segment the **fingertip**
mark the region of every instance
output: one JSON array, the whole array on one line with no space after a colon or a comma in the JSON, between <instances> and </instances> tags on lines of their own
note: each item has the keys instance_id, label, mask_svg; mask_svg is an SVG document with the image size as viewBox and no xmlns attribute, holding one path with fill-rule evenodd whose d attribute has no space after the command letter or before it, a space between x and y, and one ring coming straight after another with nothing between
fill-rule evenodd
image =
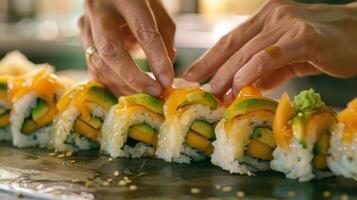
<instances>
[{"instance_id":1,"label":"fingertip","mask_svg":"<svg viewBox=\"0 0 357 200\"><path fill-rule=\"evenodd\" d=\"M167 88L171 86L173 81L173 77L172 75L164 74L160 74L158 77L158 79L161 84L164 88Z\"/></svg>"},{"instance_id":2,"label":"fingertip","mask_svg":"<svg viewBox=\"0 0 357 200\"><path fill-rule=\"evenodd\" d=\"M161 95L163 91L161 87L151 86L147 86L144 90L144 92L153 96L157 97Z\"/></svg>"}]
</instances>

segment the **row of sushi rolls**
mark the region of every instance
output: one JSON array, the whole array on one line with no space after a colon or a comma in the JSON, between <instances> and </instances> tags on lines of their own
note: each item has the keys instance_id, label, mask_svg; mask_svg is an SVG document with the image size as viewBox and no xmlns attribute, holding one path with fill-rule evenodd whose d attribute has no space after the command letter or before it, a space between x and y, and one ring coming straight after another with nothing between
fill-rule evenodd
<instances>
[{"instance_id":1,"label":"row of sushi rolls","mask_svg":"<svg viewBox=\"0 0 357 200\"><path fill-rule=\"evenodd\" d=\"M88 80L74 84L66 78L56 76L50 67L42 66L25 75L16 76L4 75L0 76L0 140L12 142L18 148L33 147L45 148L60 152L76 152L85 150L96 149L103 154L116 158L121 157L130 158L151 157L170 162L190 164L197 161L210 160L212 164L232 173L244 175L253 175L260 171L272 170L284 173L288 179L296 179L301 182L333 175L340 175L357 180L357 98L353 99L341 112L336 112L325 104L318 93L311 89L302 91L291 99L285 92L278 101L265 96L253 85L244 87L233 101L226 103L221 102L204 87L197 86L193 87L188 84L178 84L167 90L162 97L158 98L142 93L117 98L100 83Z\"/></svg>"}]
</instances>

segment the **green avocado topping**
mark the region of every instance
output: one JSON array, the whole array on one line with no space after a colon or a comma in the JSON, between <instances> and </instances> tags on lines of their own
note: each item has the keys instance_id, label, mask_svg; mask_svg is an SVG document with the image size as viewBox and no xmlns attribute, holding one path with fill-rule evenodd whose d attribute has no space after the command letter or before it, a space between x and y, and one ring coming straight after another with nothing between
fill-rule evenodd
<instances>
[{"instance_id":1,"label":"green avocado topping","mask_svg":"<svg viewBox=\"0 0 357 200\"><path fill-rule=\"evenodd\" d=\"M307 112L312 111L317 109L321 109L325 107L325 103L321 100L320 94L316 93L313 89L308 89L310 90L304 90L299 93L294 99L294 109L298 112Z\"/></svg>"}]
</instances>

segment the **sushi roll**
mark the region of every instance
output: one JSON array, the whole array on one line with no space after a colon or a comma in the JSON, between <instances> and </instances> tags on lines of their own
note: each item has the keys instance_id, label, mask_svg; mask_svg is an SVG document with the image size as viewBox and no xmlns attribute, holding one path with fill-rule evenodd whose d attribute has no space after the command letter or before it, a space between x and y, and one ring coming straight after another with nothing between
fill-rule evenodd
<instances>
[{"instance_id":1,"label":"sushi roll","mask_svg":"<svg viewBox=\"0 0 357 200\"><path fill-rule=\"evenodd\" d=\"M11 132L10 121L10 117L11 105L8 96L8 84L10 80L11 82L11 77L6 75L2 75L1 77L0 75L0 141L11 141L12 137Z\"/></svg>"},{"instance_id":2,"label":"sushi roll","mask_svg":"<svg viewBox=\"0 0 357 200\"><path fill-rule=\"evenodd\" d=\"M57 100L64 92L66 88L65 84L56 76L52 72L51 68L47 67L42 67L30 74L14 78L9 84L9 94L12 107L10 117L13 146L22 147L38 146L45 149L49 143L51 130L52 122L58 111L56 107Z\"/></svg>"},{"instance_id":3,"label":"sushi roll","mask_svg":"<svg viewBox=\"0 0 357 200\"><path fill-rule=\"evenodd\" d=\"M341 175L348 178L352 178L357 181L357 98L348 103L348 107L340 113L339 113L337 117L340 123L337 129L332 134L331 143L331 147L329 151L330 155L328 158L328 165L332 172L337 175Z\"/></svg>"},{"instance_id":4,"label":"sushi roll","mask_svg":"<svg viewBox=\"0 0 357 200\"><path fill-rule=\"evenodd\" d=\"M223 117L223 108L219 107L219 103L212 94L199 88L185 88L174 90L167 98L163 108L164 112L165 120L160 129L158 140L158 144L155 156L168 162L189 163L192 161L200 161L210 157L213 150L211 142L215 139L214 124Z\"/></svg>"},{"instance_id":5,"label":"sushi roll","mask_svg":"<svg viewBox=\"0 0 357 200\"><path fill-rule=\"evenodd\" d=\"M216 133L217 139L213 142L214 150L211 161L214 164L231 173L235 173L251 175L255 172L269 170L269 163L272 158L272 153L276 145L273 136L272 129L272 125L274 114L278 104L275 100L263 96L255 86L247 86L241 90L238 96L224 113L224 118L216 125Z\"/></svg>"},{"instance_id":6,"label":"sushi roll","mask_svg":"<svg viewBox=\"0 0 357 200\"><path fill-rule=\"evenodd\" d=\"M120 96L118 104L112 107L105 121L102 129L101 146L101 152L108 154L112 157L127 157L136 158L149 156L151 157L155 155L155 149L157 145L157 136L161 125L164 120L163 111L163 103L158 99L146 94L140 93L129 96L121 97Z\"/></svg>"},{"instance_id":7,"label":"sushi roll","mask_svg":"<svg viewBox=\"0 0 357 200\"><path fill-rule=\"evenodd\" d=\"M80 150L99 149L101 128L104 120L111 107L117 102L117 98L102 85L93 81L84 81L73 87L65 93L59 101L57 105L59 112L60 112L54 122L51 139L50 147L61 152L76 152Z\"/></svg>"},{"instance_id":8,"label":"sushi roll","mask_svg":"<svg viewBox=\"0 0 357 200\"><path fill-rule=\"evenodd\" d=\"M331 175L327 165L327 159L330 142L331 134L337 126L337 120L334 112L324 104L319 94L310 89L301 92L294 98L293 107L290 103L288 94L284 93L281 98L275 115L273 127L274 136L277 146L273 153L274 158L271 162L271 168L285 174L287 178L293 179L297 179L302 182L310 180L314 178L322 178Z\"/></svg>"}]
</instances>

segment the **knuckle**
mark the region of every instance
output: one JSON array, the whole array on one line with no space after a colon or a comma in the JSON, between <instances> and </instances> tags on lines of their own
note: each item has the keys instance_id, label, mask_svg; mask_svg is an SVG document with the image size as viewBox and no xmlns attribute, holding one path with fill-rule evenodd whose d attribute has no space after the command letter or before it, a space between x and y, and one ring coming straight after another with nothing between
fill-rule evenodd
<instances>
[{"instance_id":1,"label":"knuckle","mask_svg":"<svg viewBox=\"0 0 357 200\"><path fill-rule=\"evenodd\" d=\"M303 55L308 55L310 51L311 52L315 52L318 48L318 34L312 25L306 22L302 22L298 33L296 36L296 38L297 42L303 44L299 46L301 46Z\"/></svg>"},{"instance_id":2,"label":"knuckle","mask_svg":"<svg viewBox=\"0 0 357 200\"><path fill-rule=\"evenodd\" d=\"M233 30L233 31L225 35L219 40L217 44L218 44L218 48L224 50L229 50L235 48L235 45L236 47L234 40L235 42L235 36L234 31L235 31L237 30Z\"/></svg>"},{"instance_id":3,"label":"knuckle","mask_svg":"<svg viewBox=\"0 0 357 200\"><path fill-rule=\"evenodd\" d=\"M267 60L266 56L264 56L263 54L259 54L255 56L249 61L252 62L253 66L254 66L258 69L262 70L262 68L268 64L268 60Z\"/></svg>"},{"instance_id":4,"label":"knuckle","mask_svg":"<svg viewBox=\"0 0 357 200\"><path fill-rule=\"evenodd\" d=\"M77 24L78 28L82 29L84 27L85 21L85 17L83 14L82 17L81 15L77 21Z\"/></svg>"},{"instance_id":5,"label":"knuckle","mask_svg":"<svg viewBox=\"0 0 357 200\"><path fill-rule=\"evenodd\" d=\"M103 39L98 43L97 47L100 57L108 58L106 57L112 57L116 55L118 51L117 49L117 45L114 42L107 39Z\"/></svg>"},{"instance_id":6,"label":"knuckle","mask_svg":"<svg viewBox=\"0 0 357 200\"><path fill-rule=\"evenodd\" d=\"M94 1L96 0L85 0L85 7L90 10L92 10L94 6L95 1L94 3Z\"/></svg>"},{"instance_id":7,"label":"knuckle","mask_svg":"<svg viewBox=\"0 0 357 200\"><path fill-rule=\"evenodd\" d=\"M280 5L275 9L274 16L276 20L281 20L282 18L291 17L293 15L292 8L291 6L287 5Z\"/></svg>"},{"instance_id":8,"label":"knuckle","mask_svg":"<svg viewBox=\"0 0 357 200\"><path fill-rule=\"evenodd\" d=\"M137 34L138 38L144 45L149 44L156 40L161 38L161 36L159 32L146 23L141 20L143 19L136 19L135 22L135 28L136 26L135 33Z\"/></svg>"}]
</instances>

